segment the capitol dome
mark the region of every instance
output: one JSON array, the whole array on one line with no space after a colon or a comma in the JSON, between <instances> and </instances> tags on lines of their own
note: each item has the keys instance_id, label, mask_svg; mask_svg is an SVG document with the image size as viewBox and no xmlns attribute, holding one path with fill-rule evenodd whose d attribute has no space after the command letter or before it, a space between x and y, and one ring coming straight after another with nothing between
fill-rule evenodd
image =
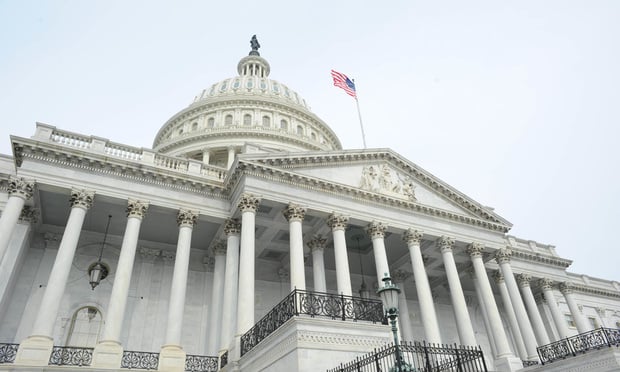
<instances>
[{"instance_id":1,"label":"capitol dome","mask_svg":"<svg viewBox=\"0 0 620 372\"><path fill-rule=\"evenodd\" d=\"M189 106L176 114L165 123L159 131L154 141L153 149L162 154L185 157L202 161L215 166L230 167L235 154L246 152L285 152L342 150L342 146L336 135L325 122L311 112L305 100L296 92L284 84L269 78L270 65L258 52L258 42L253 37L251 53L239 61L237 68L238 76L223 80L200 92Z\"/></svg>"}]
</instances>

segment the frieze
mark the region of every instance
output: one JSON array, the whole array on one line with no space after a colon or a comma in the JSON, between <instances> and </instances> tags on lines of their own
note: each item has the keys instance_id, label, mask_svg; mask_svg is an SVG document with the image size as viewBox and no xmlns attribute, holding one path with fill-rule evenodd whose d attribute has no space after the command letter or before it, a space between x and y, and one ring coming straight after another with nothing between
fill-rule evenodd
<instances>
[{"instance_id":1,"label":"frieze","mask_svg":"<svg viewBox=\"0 0 620 372\"><path fill-rule=\"evenodd\" d=\"M416 201L415 192L416 187L411 178L393 170L386 164L379 165L369 165L363 167L359 188L374 192L386 194L398 197L403 197L411 201Z\"/></svg>"}]
</instances>

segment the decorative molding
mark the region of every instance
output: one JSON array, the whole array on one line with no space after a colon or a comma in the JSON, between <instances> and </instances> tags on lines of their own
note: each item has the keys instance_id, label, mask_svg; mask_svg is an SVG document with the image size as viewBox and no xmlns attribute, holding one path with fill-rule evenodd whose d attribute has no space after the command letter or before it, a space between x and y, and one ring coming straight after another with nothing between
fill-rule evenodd
<instances>
[{"instance_id":1,"label":"decorative molding","mask_svg":"<svg viewBox=\"0 0 620 372\"><path fill-rule=\"evenodd\" d=\"M20 212L19 221L25 223L30 223L35 224L38 222L39 214L40 216L39 210L30 206L24 206Z\"/></svg>"},{"instance_id":2,"label":"decorative molding","mask_svg":"<svg viewBox=\"0 0 620 372\"><path fill-rule=\"evenodd\" d=\"M158 249L154 249L145 247L140 247L138 251L141 257L144 261L152 263L156 258L161 256L162 251Z\"/></svg>"},{"instance_id":3,"label":"decorative molding","mask_svg":"<svg viewBox=\"0 0 620 372\"><path fill-rule=\"evenodd\" d=\"M393 171L386 163L378 166L368 165L363 167L361 178L359 185L361 189L407 199L411 201L417 201L415 194L415 185L410 176L404 176L398 172Z\"/></svg>"},{"instance_id":4,"label":"decorative molding","mask_svg":"<svg viewBox=\"0 0 620 372\"><path fill-rule=\"evenodd\" d=\"M179 227L188 227L192 228L196 225L198 216L198 212L185 209L181 209L178 211L177 218L177 223Z\"/></svg>"},{"instance_id":5,"label":"decorative molding","mask_svg":"<svg viewBox=\"0 0 620 372\"><path fill-rule=\"evenodd\" d=\"M403 284L409 278L414 274L401 269L397 269L391 273L391 277L394 282L395 283L399 283Z\"/></svg>"},{"instance_id":6,"label":"decorative molding","mask_svg":"<svg viewBox=\"0 0 620 372\"><path fill-rule=\"evenodd\" d=\"M229 218L225 220L224 226L224 230L225 234L229 236L234 235L240 235L241 229L241 224L239 220L240 219L233 218Z\"/></svg>"},{"instance_id":7,"label":"decorative molding","mask_svg":"<svg viewBox=\"0 0 620 372\"><path fill-rule=\"evenodd\" d=\"M517 274L516 277L519 287L523 288L525 287L530 287L531 275L523 273L519 273L521 274Z\"/></svg>"},{"instance_id":8,"label":"decorative molding","mask_svg":"<svg viewBox=\"0 0 620 372\"><path fill-rule=\"evenodd\" d=\"M495 270L492 275L492 276L497 284L499 284L504 283L504 279L503 275L500 270Z\"/></svg>"},{"instance_id":9,"label":"decorative molding","mask_svg":"<svg viewBox=\"0 0 620 372\"><path fill-rule=\"evenodd\" d=\"M261 200L259 197L253 195L248 193L243 193L238 204L238 207L241 212L251 212L256 213Z\"/></svg>"},{"instance_id":10,"label":"decorative molding","mask_svg":"<svg viewBox=\"0 0 620 372\"><path fill-rule=\"evenodd\" d=\"M385 237L385 233L387 229L387 226L383 223L375 221L373 221L367 225L366 230L367 233L371 239L379 238L383 239Z\"/></svg>"},{"instance_id":11,"label":"decorative molding","mask_svg":"<svg viewBox=\"0 0 620 372\"><path fill-rule=\"evenodd\" d=\"M27 200L31 198L34 192L35 182L33 181L29 181L23 178L19 177L9 176L8 187L8 192L9 196L15 196Z\"/></svg>"},{"instance_id":12,"label":"decorative molding","mask_svg":"<svg viewBox=\"0 0 620 372\"><path fill-rule=\"evenodd\" d=\"M216 240L212 245L211 249L213 253L214 256L226 256L227 250L227 245L225 240Z\"/></svg>"},{"instance_id":13,"label":"decorative molding","mask_svg":"<svg viewBox=\"0 0 620 372\"><path fill-rule=\"evenodd\" d=\"M436 246L442 253L448 251L452 252L455 243L455 239L447 236L443 235L436 240Z\"/></svg>"},{"instance_id":14,"label":"decorative molding","mask_svg":"<svg viewBox=\"0 0 620 372\"><path fill-rule=\"evenodd\" d=\"M319 251L323 252L326 246L327 240L327 239L322 236L322 235L318 234L313 237L310 241L308 241L307 245L311 252Z\"/></svg>"},{"instance_id":15,"label":"decorative molding","mask_svg":"<svg viewBox=\"0 0 620 372\"><path fill-rule=\"evenodd\" d=\"M512 250L509 248L501 248L496 251L495 256L496 262L499 264L509 263L512 255Z\"/></svg>"},{"instance_id":16,"label":"decorative molding","mask_svg":"<svg viewBox=\"0 0 620 372\"><path fill-rule=\"evenodd\" d=\"M512 248L506 248L511 250L511 257L518 258L524 261L533 262L541 264L545 264L550 266L559 267L563 269L568 268L572 264L572 260L565 259L557 256L552 256L544 255L539 253L535 253Z\"/></svg>"},{"instance_id":17,"label":"decorative molding","mask_svg":"<svg viewBox=\"0 0 620 372\"><path fill-rule=\"evenodd\" d=\"M126 210L127 216L128 218L133 217L143 219L149 206L148 202L139 201L134 199L129 199L128 204Z\"/></svg>"},{"instance_id":18,"label":"decorative molding","mask_svg":"<svg viewBox=\"0 0 620 372\"><path fill-rule=\"evenodd\" d=\"M466 251L472 258L477 257L482 257L483 252L484 250L484 246L482 243L478 242L472 242L467 246Z\"/></svg>"}]
</instances>

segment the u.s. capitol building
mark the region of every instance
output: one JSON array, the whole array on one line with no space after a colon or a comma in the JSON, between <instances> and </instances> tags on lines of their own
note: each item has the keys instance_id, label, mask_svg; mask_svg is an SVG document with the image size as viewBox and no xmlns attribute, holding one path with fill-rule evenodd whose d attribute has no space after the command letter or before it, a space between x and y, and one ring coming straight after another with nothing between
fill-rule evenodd
<instances>
[{"instance_id":1,"label":"u.s. capitol building","mask_svg":"<svg viewBox=\"0 0 620 372\"><path fill-rule=\"evenodd\" d=\"M554 246L510 235L511 223L391 149L344 149L334 131L310 110L302 97L288 86L269 78L270 66L253 42L250 54L238 61L237 76L217 82L198 94L191 104L174 115L156 133L152 149L131 147L94 135L70 132L38 122L32 138L11 137L13 155L0 155L0 370L28 371L157 369L164 371L326 371L361 357L394 341L377 293L387 273L401 290L398 299L398 337L411 345L453 345L456 350L481 350L488 370L617 370L620 312L620 283L568 272L571 261L560 256Z\"/></svg>"}]
</instances>

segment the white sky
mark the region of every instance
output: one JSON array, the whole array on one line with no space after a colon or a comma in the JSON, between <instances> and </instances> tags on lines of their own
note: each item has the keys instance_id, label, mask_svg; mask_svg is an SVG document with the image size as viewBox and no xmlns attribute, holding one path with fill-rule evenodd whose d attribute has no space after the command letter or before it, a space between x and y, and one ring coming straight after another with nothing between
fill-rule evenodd
<instances>
[{"instance_id":1,"label":"white sky","mask_svg":"<svg viewBox=\"0 0 620 372\"><path fill-rule=\"evenodd\" d=\"M364 5L364 1L170 1L0 1L0 153L11 154L9 135L32 136L36 120L82 134L91 134L133 146L150 147L157 131L168 118L189 104L198 92L216 82L236 75L236 63L249 52L249 38L256 33L262 46L259 53L271 63L271 77L295 89L338 135L346 149L363 147L354 100L332 84L329 72L333 67L356 80L369 148L391 148L483 204L488 205L514 224L510 234L556 246L559 254L575 261L569 271L620 281L620 245L616 234L620 229L620 147L620 1L388 1Z\"/></svg>"}]
</instances>

